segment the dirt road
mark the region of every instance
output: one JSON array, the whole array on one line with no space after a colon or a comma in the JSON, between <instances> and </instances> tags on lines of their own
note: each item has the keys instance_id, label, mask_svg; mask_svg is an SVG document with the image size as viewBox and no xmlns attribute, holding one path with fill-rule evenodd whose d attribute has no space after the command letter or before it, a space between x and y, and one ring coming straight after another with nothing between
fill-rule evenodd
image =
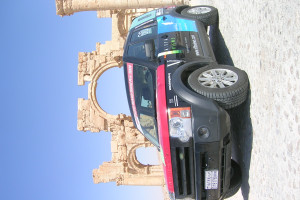
<instances>
[{"instance_id":1,"label":"dirt road","mask_svg":"<svg viewBox=\"0 0 300 200\"><path fill-rule=\"evenodd\" d=\"M244 70L248 73L251 86L251 94L245 105L239 110L232 111L231 115L236 124L234 134L236 147L232 156L239 162L243 169L243 181L242 190L230 199L237 200L246 199L257 200L293 200L300 199L300 96L300 0L257 1L251 0L202 1L198 0L192 0L192 5L203 4L215 6L219 9L219 32L212 30L211 35L214 39L214 48L218 62L224 64L231 64Z\"/></svg>"}]
</instances>

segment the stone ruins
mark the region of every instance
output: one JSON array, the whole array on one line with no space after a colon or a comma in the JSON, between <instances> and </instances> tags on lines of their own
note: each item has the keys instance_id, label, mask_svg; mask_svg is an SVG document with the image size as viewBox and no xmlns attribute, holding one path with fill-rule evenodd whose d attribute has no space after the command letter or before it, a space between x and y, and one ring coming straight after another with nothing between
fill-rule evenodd
<instances>
[{"instance_id":1,"label":"stone ruins","mask_svg":"<svg viewBox=\"0 0 300 200\"><path fill-rule=\"evenodd\" d=\"M109 0L56 0L56 9L57 15L61 15L62 16L74 14L75 12L86 11L92 11L121 9L126 10L130 9L151 8L155 8L173 5L178 5L189 4L189 0L151 0L153 1L145 0L117 0L113 1Z\"/></svg>"},{"instance_id":2,"label":"stone ruins","mask_svg":"<svg viewBox=\"0 0 300 200\"><path fill-rule=\"evenodd\" d=\"M79 62L78 67L78 85L83 85L89 81L88 90L88 99L78 99L78 119L77 128L81 131L89 131L93 132L108 131L112 134L111 146L112 158L110 162L105 162L97 169L93 169L93 177L94 183L116 182L117 185L138 185L165 186L162 165L143 165L137 160L136 153L136 149L142 147L149 147L153 146L134 126L131 117L123 114L116 115L112 115L104 111L99 104L97 100L96 93L97 81L104 72L109 69L115 67L122 67L123 46L131 23L134 18L157 7L162 7L164 6L189 4L189 0L119 0L115 1L99 0L56 0L56 9L57 15L64 16L73 14L82 11L97 11L97 17L102 18L107 17L112 18L112 40L108 41L104 44L97 43L95 52L80 52L78 58Z\"/></svg>"},{"instance_id":3,"label":"stone ruins","mask_svg":"<svg viewBox=\"0 0 300 200\"><path fill-rule=\"evenodd\" d=\"M93 169L93 175L94 183L107 182L115 182L119 185L150 185L163 186L164 182L162 165L154 166L144 165L139 162L136 157L136 149L143 147L151 147L152 145L134 126L131 117L123 114L116 115L112 115L104 111L98 103L96 95L97 81L104 72L114 67L122 67L123 44L131 22L134 17L148 11L150 9L136 9L138 10L115 11L101 12L97 14L101 16L110 16L112 19L112 41L108 41L104 44L96 43L96 50L90 53L82 52L79 53L78 75L78 85L83 85L89 81L88 90L88 99L78 99L78 121L77 126L78 130L95 132L106 131L111 132L112 136L111 144L112 160L104 163L97 169Z\"/></svg>"}]
</instances>

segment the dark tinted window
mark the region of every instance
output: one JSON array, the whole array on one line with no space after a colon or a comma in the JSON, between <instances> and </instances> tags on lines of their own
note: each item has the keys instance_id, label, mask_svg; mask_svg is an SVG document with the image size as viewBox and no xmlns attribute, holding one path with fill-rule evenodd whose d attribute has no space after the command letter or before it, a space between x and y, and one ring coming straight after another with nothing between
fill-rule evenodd
<instances>
[{"instance_id":1,"label":"dark tinted window","mask_svg":"<svg viewBox=\"0 0 300 200\"><path fill-rule=\"evenodd\" d=\"M127 55L130 57L132 57L144 60L149 60L151 59L146 56L145 45L145 41L137 43L133 44L130 44L128 48ZM155 55L157 58L158 50L158 40L156 39L153 40L154 42Z\"/></svg>"},{"instance_id":2,"label":"dark tinted window","mask_svg":"<svg viewBox=\"0 0 300 200\"><path fill-rule=\"evenodd\" d=\"M133 44L129 46L128 51L128 56L137 58L145 60L147 60L145 49L145 44L144 42L140 42L140 43Z\"/></svg>"},{"instance_id":3,"label":"dark tinted window","mask_svg":"<svg viewBox=\"0 0 300 200\"><path fill-rule=\"evenodd\" d=\"M133 69L133 74L134 94L137 112L141 127L144 134L147 138L155 144L158 145L158 141L157 128L155 116L156 115L155 106L155 100L154 81L153 77L155 72L146 67L134 64Z\"/></svg>"}]
</instances>

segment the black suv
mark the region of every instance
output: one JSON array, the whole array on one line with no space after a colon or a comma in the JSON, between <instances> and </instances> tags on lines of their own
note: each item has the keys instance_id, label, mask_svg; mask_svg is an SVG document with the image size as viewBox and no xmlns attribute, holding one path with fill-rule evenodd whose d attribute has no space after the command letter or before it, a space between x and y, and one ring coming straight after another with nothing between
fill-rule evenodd
<instances>
[{"instance_id":1,"label":"black suv","mask_svg":"<svg viewBox=\"0 0 300 200\"><path fill-rule=\"evenodd\" d=\"M123 57L125 81L130 110L136 128L157 147L161 154L164 170L166 183L171 199L183 199L212 200L228 198L233 195L239 190L241 183L241 171L239 165L231 159L231 123L227 110L236 107L246 100L248 89L248 78L246 72L231 66L217 64L207 33L208 26L216 24L218 20L218 12L216 8L209 6L182 6L157 9L135 18L132 24L125 44Z\"/></svg>"}]
</instances>

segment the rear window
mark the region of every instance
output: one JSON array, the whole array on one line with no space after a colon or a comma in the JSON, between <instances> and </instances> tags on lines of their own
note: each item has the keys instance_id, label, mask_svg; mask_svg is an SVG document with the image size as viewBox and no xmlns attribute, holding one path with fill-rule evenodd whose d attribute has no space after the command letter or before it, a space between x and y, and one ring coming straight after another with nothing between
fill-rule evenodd
<instances>
[{"instance_id":1,"label":"rear window","mask_svg":"<svg viewBox=\"0 0 300 200\"><path fill-rule=\"evenodd\" d=\"M147 60L145 49L145 44L144 42L140 42L140 43L133 44L129 46L128 51L128 56L137 58L145 60Z\"/></svg>"},{"instance_id":2,"label":"rear window","mask_svg":"<svg viewBox=\"0 0 300 200\"><path fill-rule=\"evenodd\" d=\"M145 41L141 42L135 43L134 44L130 44L128 48L127 55L130 57L132 57L148 61L149 59L146 55L145 45ZM154 41L154 45L155 55L157 58L158 50L158 40L156 39Z\"/></svg>"}]
</instances>

